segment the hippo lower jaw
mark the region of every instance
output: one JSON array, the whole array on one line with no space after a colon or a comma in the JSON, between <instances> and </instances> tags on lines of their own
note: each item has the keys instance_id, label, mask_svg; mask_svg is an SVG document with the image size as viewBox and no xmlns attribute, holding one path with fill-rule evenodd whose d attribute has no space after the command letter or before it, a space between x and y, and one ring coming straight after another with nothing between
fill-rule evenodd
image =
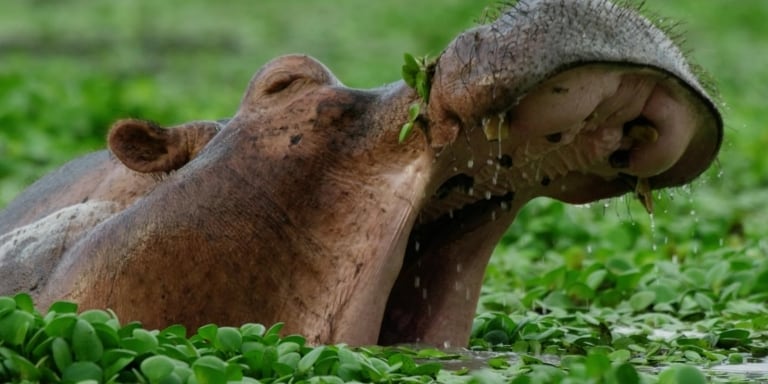
<instances>
[{"instance_id":1,"label":"hippo lower jaw","mask_svg":"<svg viewBox=\"0 0 768 384\"><path fill-rule=\"evenodd\" d=\"M597 200L633 191L643 179L656 188L686 182L701 173L716 155L719 139L719 124L707 102L669 74L655 69L607 64L590 64L572 68L542 83L509 109L470 121L454 143L436 154L435 169L443 170L436 175L411 231L401 271L390 294L378 342L384 344L413 341L436 345L464 345L468 339L486 265L493 249L522 206L535 197L546 196L577 203ZM696 165L681 169L679 162Z\"/></svg>"}]
</instances>

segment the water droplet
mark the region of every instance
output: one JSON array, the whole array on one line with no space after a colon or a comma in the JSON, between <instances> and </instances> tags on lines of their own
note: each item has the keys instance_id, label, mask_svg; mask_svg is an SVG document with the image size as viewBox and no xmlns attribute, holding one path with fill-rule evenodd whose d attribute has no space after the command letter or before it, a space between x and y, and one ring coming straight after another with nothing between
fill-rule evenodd
<instances>
[{"instance_id":1,"label":"water droplet","mask_svg":"<svg viewBox=\"0 0 768 384\"><path fill-rule=\"evenodd\" d=\"M417 253L420 249L420 242L416 241L414 243L414 249Z\"/></svg>"},{"instance_id":2,"label":"water droplet","mask_svg":"<svg viewBox=\"0 0 768 384\"><path fill-rule=\"evenodd\" d=\"M470 301L471 300L471 296L469 288L468 287L465 291L465 299L466 301Z\"/></svg>"},{"instance_id":3,"label":"water droplet","mask_svg":"<svg viewBox=\"0 0 768 384\"><path fill-rule=\"evenodd\" d=\"M414 279L414 288L419 288L420 286L420 277L418 276L417 275Z\"/></svg>"},{"instance_id":4,"label":"water droplet","mask_svg":"<svg viewBox=\"0 0 768 384\"><path fill-rule=\"evenodd\" d=\"M469 196L474 196L474 188L472 187L470 187L467 192Z\"/></svg>"},{"instance_id":5,"label":"water droplet","mask_svg":"<svg viewBox=\"0 0 768 384\"><path fill-rule=\"evenodd\" d=\"M474 167L474 160L470 159L467 163L467 167L471 169L472 168Z\"/></svg>"},{"instance_id":6,"label":"water droplet","mask_svg":"<svg viewBox=\"0 0 768 384\"><path fill-rule=\"evenodd\" d=\"M457 263L456 267L456 271L459 272L463 271L462 270L462 265L461 263Z\"/></svg>"},{"instance_id":7,"label":"water droplet","mask_svg":"<svg viewBox=\"0 0 768 384\"><path fill-rule=\"evenodd\" d=\"M724 246L724 238L720 238L719 241L719 246L722 247Z\"/></svg>"},{"instance_id":8,"label":"water droplet","mask_svg":"<svg viewBox=\"0 0 768 384\"><path fill-rule=\"evenodd\" d=\"M488 164L486 165L493 165L494 163L495 162L491 159L487 159L486 163Z\"/></svg>"},{"instance_id":9,"label":"water droplet","mask_svg":"<svg viewBox=\"0 0 768 384\"><path fill-rule=\"evenodd\" d=\"M424 288L422 290L422 297L425 301L426 300L428 296L427 294L427 290L428 289Z\"/></svg>"},{"instance_id":10,"label":"water droplet","mask_svg":"<svg viewBox=\"0 0 768 384\"><path fill-rule=\"evenodd\" d=\"M450 209L448 213L449 214L449 218L452 219L454 218L454 213L453 209Z\"/></svg>"},{"instance_id":11,"label":"water droplet","mask_svg":"<svg viewBox=\"0 0 768 384\"><path fill-rule=\"evenodd\" d=\"M455 281L454 284L454 289L455 291L459 291L461 288L461 283L459 281Z\"/></svg>"},{"instance_id":12,"label":"water droplet","mask_svg":"<svg viewBox=\"0 0 768 384\"><path fill-rule=\"evenodd\" d=\"M495 221L497 216L496 211L492 211L491 216L491 220L494 221Z\"/></svg>"},{"instance_id":13,"label":"water droplet","mask_svg":"<svg viewBox=\"0 0 768 384\"><path fill-rule=\"evenodd\" d=\"M505 211L508 211L510 208L509 203L505 201L502 201L500 204L501 209Z\"/></svg>"},{"instance_id":14,"label":"water droplet","mask_svg":"<svg viewBox=\"0 0 768 384\"><path fill-rule=\"evenodd\" d=\"M486 200L490 200L492 198L492 194L491 191L486 191L484 195Z\"/></svg>"},{"instance_id":15,"label":"water droplet","mask_svg":"<svg viewBox=\"0 0 768 384\"><path fill-rule=\"evenodd\" d=\"M586 248L587 254L590 255L593 253L593 248L591 244L588 244Z\"/></svg>"},{"instance_id":16,"label":"water droplet","mask_svg":"<svg viewBox=\"0 0 768 384\"><path fill-rule=\"evenodd\" d=\"M443 342L443 345L444 349L447 349L451 347L451 342L446 340L446 341Z\"/></svg>"}]
</instances>

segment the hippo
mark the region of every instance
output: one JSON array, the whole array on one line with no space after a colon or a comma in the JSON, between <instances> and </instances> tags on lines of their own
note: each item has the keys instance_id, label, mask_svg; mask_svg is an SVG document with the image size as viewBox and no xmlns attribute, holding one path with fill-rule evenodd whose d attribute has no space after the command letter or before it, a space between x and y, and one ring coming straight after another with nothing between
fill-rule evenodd
<instances>
[{"instance_id":1,"label":"hippo","mask_svg":"<svg viewBox=\"0 0 768 384\"><path fill-rule=\"evenodd\" d=\"M521 0L490 21L460 34L435 60L421 61L419 91L402 80L370 91L345 87L322 63L303 54L281 56L267 63L252 77L236 113L193 155L168 163L159 155L169 151L170 141L148 140L151 124L134 119L116 123L108 144L120 164L110 163L106 154L82 158L32 186L0 216L0 295L27 290L42 307L61 299L76 301L82 308L112 308L122 320L138 320L151 329L179 323L192 328L211 322L222 325L285 322L285 331L304 335L310 343L389 344L408 342L458 346L467 344L484 272L493 249L522 206L540 196L572 203L585 203L633 192L649 207L652 190L687 184L707 169L717 156L723 137L723 123L713 94L699 79L677 45L634 7L601 0ZM123 201L119 189L102 197L89 183L90 192L79 192L60 173L73 173L73 184L103 163L112 169L95 173L121 172L116 182L138 178L133 172L149 172L153 181ZM50 207L21 220L18 212L41 203ZM30 272L14 273L23 264Z\"/></svg>"}]
</instances>

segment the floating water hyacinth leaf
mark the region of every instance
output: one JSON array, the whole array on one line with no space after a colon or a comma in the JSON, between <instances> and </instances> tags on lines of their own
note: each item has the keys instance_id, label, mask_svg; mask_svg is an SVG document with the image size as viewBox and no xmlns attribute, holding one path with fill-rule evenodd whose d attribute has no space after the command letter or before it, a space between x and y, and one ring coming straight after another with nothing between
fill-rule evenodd
<instances>
[{"instance_id":1,"label":"floating water hyacinth leaf","mask_svg":"<svg viewBox=\"0 0 768 384\"><path fill-rule=\"evenodd\" d=\"M86 310L79 314L79 318L80 318L92 324L99 323L105 323L112 319L111 315L105 311L101 310L91 309L93 310Z\"/></svg>"},{"instance_id":2,"label":"floating water hyacinth leaf","mask_svg":"<svg viewBox=\"0 0 768 384\"><path fill-rule=\"evenodd\" d=\"M53 340L51 345L51 349L55 365L60 370L58 371L63 371L72 364L72 353L70 349L69 344L63 339L58 337Z\"/></svg>"},{"instance_id":3,"label":"floating water hyacinth leaf","mask_svg":"<svg viewBox=\"0 0 768 384\"><path fill-rule=\"evenodd\" d=\"M72 342L71 346L77 361L90 361L94 362L99 360L102 356L103 352L103 346L101 341L97 335L95 330L91 324L84 320L80 319L75 323L72 335Z\"/></svg>"},{"instance_id":4,"label":"floating water hyacinth leaf","mask_svg":"<svg viewBox=\"0 0 768 384\"><path fill-rule=\"evenodd\" d=\"M414 56L408 53L404 53L404 59L405 63L402 67L402 77L406 84L412 88L416 88L416 77L420 69L420 67Z\"/></svg>"},{"instance_id":5,"label":"floating water hyacinth leaf","mask_svg":"<svg viewBox=\"0 0 768 384\"><path fill-rule=\"evenodd\" d=\"M625 363L620 365L616 368L615 375L617 383L626 384L640 384L640 377L636 369L629 363Z\"/></svg>"},{"instance_id":6,"label":"floating water hyacinth leaf","mask_svg":"<svg viewBox=\"0 0 768 384\"><path fill-rule=\"evenodd\" d=\"M75 383L92 381L95 382L102 382L102 369L96 363L88 361L83 361L81 362L75 362L64 370L62 374L62 378L64 382L73 382Z\"/></svg>"},{"instance_id":7,"label":"floating water hyacinth leaf","mask_svg":"<svg viewBox=\"0 0 768 384\"><path fill-rule=\"evenodd\" d=\"M146 330L138 328L133 330L132 337L124 338L121 343L124 348L132 350L138 354L142 354L156 351L159 344L155 335Z\"/></svg>"},{"instance_id":8,"label":"floating water hyacinth leaf","mask_svg":"<svg viewBox=\"0 0 768 384\"><path fill-rule=\"evenodd\" d=\"M105 377L110 378L117 374L131 363L133 362L137 355L134 351L123 349L111 349L104 352L101 363L104 368L104 373Z\"/></svg>"},{"instance_id":9,"label":"floating water hyacinth leaf","mask_svg":"<svg viewBox=\"0 0 768 384\"><path fill-rule=\"evenodd\" d=\"M217 384L219 383L224 384L227 380L227 364L220 359L214 356L203 356L192 364L192 369L198 383L203 384Z\"/></svg>"},{"instance_id":10,"label":"floating water hyacinth leaf","mask_svg":"<svg viewBox=\"0 0 768 384\"><path fill-rule=\"evenodd\" d=\"M77 315L73 313L64 313L52 319L49 323L45 325L44 329L47 335L53 337L64 337L68 338L70 337L75 324L78 319Z\"/></svg>"},{"instance_id":11,"label":"floating water hyacinth leaf","mask_svg":"<svg viewBox=\"0 0 768 384\"><path fill-rule=\"evenodd\" d=\"M149 379L151 383L156 383L169 376L173 371L175 367L173 360L165 356L159 355L157 356L152 356L143 360L140 366L141 372Z\"/></svg>"},{"instance_id":12,"label":"floating water hyacinth leaf","mask_svg":"<svg viewBox=\"0 0 768 384\"><path fill-rule=\"evenodd\" d=\"M319 358L321 354L325 351L325 347L316 347L309 352L301 358L297 365L297 369L300 373L304 373L308 372Z\"/></svg>"},{"instance_id":13,"label":"floating water hyacinth leaf","mask_svg":"<svg viewBox=\"0 0 768 384\"><path fill-rule=\"evenodd\" d=\"M13 346L21 345L24 341L30 329L34 323L34 316L27 312L19 310L13 310L9 313L6 313L0 320L0 342L3 342Z\"/></svg>"},{"instance_id":14,"label":"floating water hyacinth leaf","mask_svg":"<svg viewBox=\"0 0 768 384\"><path fill-rule=\"evenodd\" d=\"M7 313L9 313L14 310L15 310L17 306L16 302L13 298L4 296L0 298L0 317Z\"/></svg>"},{"instance_id":15,"label":"floating water hyacinth leaf","mask_svg":"<svg viewBox=\"0 0 768 384\"><path fill-rule=\"evenodd\" d=\"M656 298L655 292L651 291L642 291L634 294L629 300L630 305L634 311L638 312L643 310L652 304Z\"/></svg>"},{"instance_id":16,"label":"floating water hyacinth leaf","mask_svg":"<svg viewBox=\"0 0 768 384\"><path fill-rule=\"evenodd\" d=\"M415 122L419 116L420 112L420 104L418 103L412 103L409 107L409 112L408 110L409 116L409 122Z\"/></svg>"},{"instance_id":17,"label":"floating water hyacinth leaf","mask_svg":"<svg viewBox=\"0 0 768 384\"><path fill-rule=\"evenodd\" d=\"M410 122L406 122L401 128L400 133L398 139L399 143L403 143L409 137L412 132L414 125L414 123Z\"/></svg>"},{"instance_id":18,"label":"floating water hyacinth leaf","mask_svg":"<svg viewBox=\"0 0 768 384\"><path fill-rule=\"evenodd\" d=\"M34 310L34 305L32 299L30 295L26 293L19 293L14 296L14 300L18 309L30 313L34 313L35 309Z\"/></svg>"},{"instance_id":19,"label":"floating water hyacinth leaf","mask_svg":"<svg viewBox=\"0 0 768 384\"><path fill-rule=\"evenodd\" d=\"M235 328L229 327L220 327L216 332L214 346L220 350L224 352L232 353L233 352L239 351L242 344L242 336L239 330Z\"/></svg>"},{"instance_id":20,"label":"floating water hyacinth leaf","mask_svg":"<svg viewBox=\"0 0 768 384\"><path fill-rule=\"evenodd\" d=\"M35 365L24 357L16 353L12 353L10 357L10 361L12 362L12 369L14 369L23 380L34 382L40 379L40 372Z\"/></svg>"},{"instance_id":21,"label":"floating water hyacinth leaf","mask_svg":"<svg viewBox=\"0 0 768 384\"><path fill-rule=\"evenodd\" d=\"M274 345L278 343L280 340L279 334L283 327L284 327L284 323L279 322L274 324L268 329L266 331L263 337L265 343Z\"/></svg>"},{"instance_id":22,"label":"floating water hyacinth leaf","mask_svg":"<svg viewBox=\"0 0 768 384\"><path fill-rule=\"evenodd\" d=\"M255 337L262 337L266 331L266 327L261 324L249 323L241 326L240 330L243 337L249 339Z\"/></svg>"},{"instance_id":23,"label":"floating water hyacinth leaf","mask_svg":"<svg viewBox=\"0 0 768 384\"><path fill-rule=\"evenodd\" d=\"M59 301L52 304L49 308L48 312L55 312L59 314L70 313L76 313L78 308L78 304L66 301Z\"/></svg>"},{"instance_id":24,"label":"floating water hyacinth leaf","mask_svg":"<svg viewBox=\"0 0 768 384\"><path fill-rule=\"evenodd\" d=\"M213 343L216 339L217 332L218 330L218 326L214 324L208 324L198 328L197 335L207 341Z\"/></svg>"}]
</instances>

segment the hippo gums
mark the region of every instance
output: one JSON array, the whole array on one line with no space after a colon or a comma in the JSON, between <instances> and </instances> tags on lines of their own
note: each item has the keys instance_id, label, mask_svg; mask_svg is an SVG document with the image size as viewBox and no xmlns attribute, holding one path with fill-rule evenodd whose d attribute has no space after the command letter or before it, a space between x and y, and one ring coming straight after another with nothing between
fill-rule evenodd
<instances>
[{"instance_id":1,"label":"hippo gums","mask_svg":"<svg viewBox=\"0 0 768 384\"><path fill-rule=\"evenodd\" d=\"M43 308L59 298L77 301L81 308L111 308L124 320L141 320L148 328L180 323L192 328L212 321L221 325L286 322L285 331L303 333L312 343L387 344L403 342L462 345L467 342L487 262L495 246L523 204L540 195L578 204L633 192L650 208L650 190L685 184L703 172L716 158L722 139L722 121L715 102L672 41L633 7L600 0L523 0L503 12L492 22L464 32L423 69L430 96L426 99L402 81L374 90L348 89L322 64L304 55L281 56L264 65L253 77L235 114L228 122L182 126L175 140L144 120L123 120L113 126L108 143L113 155L104 152L78 159L34 184L0 215L0 294L29 291ZM411 120L414 129L402 137L401 127ZM417 116L408 116L413 104L421 105Z\"/></svg>"}]
</instances>

